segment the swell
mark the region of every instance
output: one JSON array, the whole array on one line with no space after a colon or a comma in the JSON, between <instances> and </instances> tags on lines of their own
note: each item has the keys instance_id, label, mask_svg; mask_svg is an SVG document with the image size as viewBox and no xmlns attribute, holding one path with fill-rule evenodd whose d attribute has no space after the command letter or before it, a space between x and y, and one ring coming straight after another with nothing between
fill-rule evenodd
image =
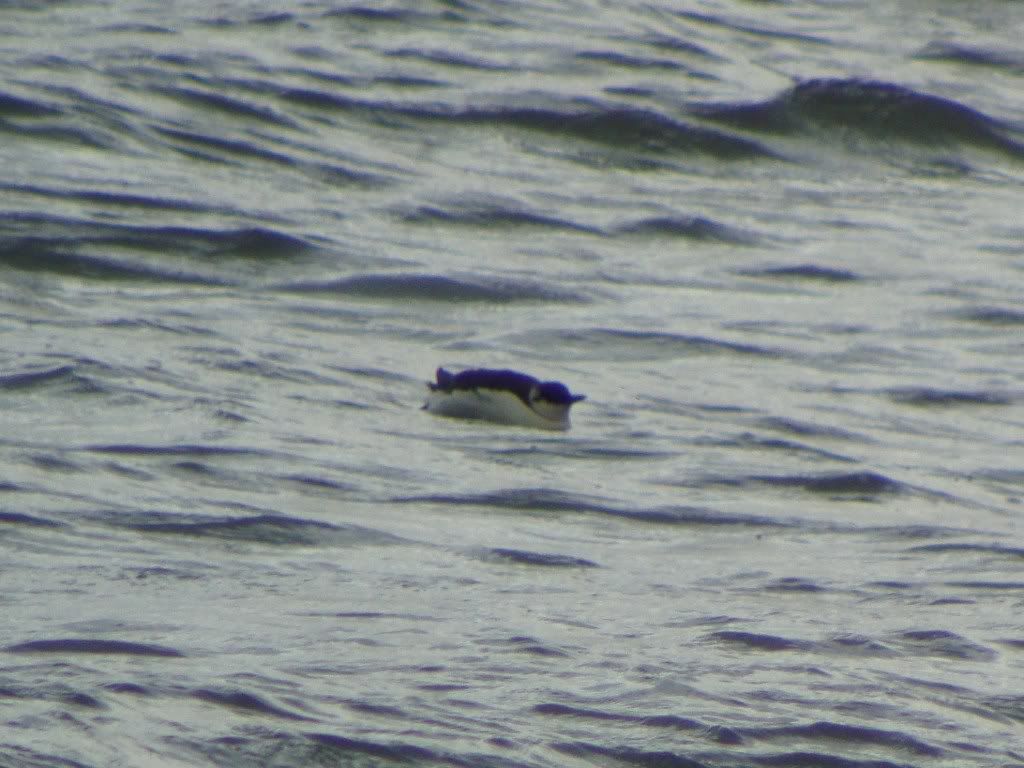
<instances>
[{"instance_id":1,"label":"swell","mask_svg":"<svg viewBox=\"0 0 1024 768\"><path fill-rule=\"evenodd\" d=\"M816 79L800 83L768 101L746 104L708 105L693 108L706 119L748 131L779 135L788 135L825 132L834 137L836 130L853 131L877 140L891 140L929 145L962 144L1001 151L1024 160L1024 145L1012 136L1009 127L997 120L960 102L891 83L853 79Z\"/></svg>"}]
</instances>

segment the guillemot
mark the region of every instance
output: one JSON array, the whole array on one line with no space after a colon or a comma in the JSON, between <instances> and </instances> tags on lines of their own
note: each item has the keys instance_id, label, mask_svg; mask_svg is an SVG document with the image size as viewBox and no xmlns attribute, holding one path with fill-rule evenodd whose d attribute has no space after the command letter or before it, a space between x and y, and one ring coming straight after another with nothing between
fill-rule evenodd
<instances>
[{"instance_id":1,"label":"guillemot","mask_svg":"<svg viewBox=\"0 0 1024 768\"><path fill-rule=\"evenodd\" d=\"M497 423L553 430L566 430L570 427L569 410L573 404L584 399L585 395L573 395L564 384L556 381L541 381L529 375L506 369L472 369L453 374L443 368L437 368L435 382L428 382L428 397L422 409L438 415L460 418L485 420Z\"/></svg>"}]
</instances>

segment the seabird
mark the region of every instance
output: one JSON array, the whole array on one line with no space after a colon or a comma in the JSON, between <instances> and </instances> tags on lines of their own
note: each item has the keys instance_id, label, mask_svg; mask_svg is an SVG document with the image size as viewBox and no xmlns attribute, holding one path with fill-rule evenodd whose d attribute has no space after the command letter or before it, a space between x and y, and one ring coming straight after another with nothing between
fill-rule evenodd
<instances>
[{"instance_id":1,"label":"seabird","mask_svg":"<svg viewBox=\"0 0 1024 768\"><path fill-rule=\"evenodd\" d=\"M556 381L541 381L529 375L508 369L472 369L453 374L443 368L437 368L436 382L428 382L429 393L423 409L438 415L552 430L566 430L570 427L569 410L573 404L584 399L585 395L573 395L564 384Z\"/></svg>"}]
</instances>

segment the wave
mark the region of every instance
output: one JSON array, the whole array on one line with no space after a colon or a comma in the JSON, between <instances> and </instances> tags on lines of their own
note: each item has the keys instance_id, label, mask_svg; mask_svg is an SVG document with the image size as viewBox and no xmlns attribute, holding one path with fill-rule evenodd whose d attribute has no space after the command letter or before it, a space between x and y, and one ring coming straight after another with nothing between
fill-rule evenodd
<instances>
[{"instance_id":1,"label":"wave","mask_svg":"<svg viewBox=\"0 0 1024 768\"><path fill-rule=\"evenodd\" d=\"M1004 69L1013 74L1024 74L1024 57L1019 52L959 44L946 41L931 41L915 55L919 59L951 62L957 64L986 67L996 69Z\"/></svg>"},{"instance_id":2,"label":"wave","mask_svg":"<svg viewBox=\"0 0 1024 768\"><path fill-rule=\"evenodd\" d=\"M17 390L34 389L47 386L55 382L66 381L73 377L75 370L72 365L63 365L50 368L0 375L0 390Z\"/></svg>"},{"instance_id":3,"label":"wave","mask_svg":"<svg viewBox=\"0 0 1024 768\"><path fill-rule=\"evenodd\" d=\"M268 716L291 720L307 721L313 719L295 713L267 701L262 697L246 691L234 689L198 688L191 691L191 697L208 704L212 704L241 712L246 714Z\"/></svg>"},{"instance_id":4,"label":"wave","mask_svg":"<svg viewBox=\"0 0 1024 768\"><path fill-rule=\"evenodd\" d=\"M634 723L649 726L682 730L709 730L708 726L700 721L675 715L650 715L616 712L591 708L584 708L571 706L559 703L543 703L534 706L533 711L538 714L546 716L573 717L577 718Z\"/></svg>"},{"instance_id":5,"label":"wave","mask_svg":"<svg viewBox=\"0 0 1024 768\"><path fill-rule=\"evenodd\" d=\"M998 655L995 650L975 643L955 633L944 630L910 630L900 633L896 638L896 642L908 653L918 656L930 656L975 661L993 661Z\"/></svg>"},{"instance_id":6,"label":"wave","mask_svg":"<svg viewBox=\"0 0 1024 768\"><path fill-rule=\"evenodd\" d=\"M437 494L391 498L392 503L417 503L496 508L514 511L563 514L599 514L641 522L672 525L695 526L729 526L778 527L788 524L765 516L721 513L707 508L683 506L674 506L647 508L643 507L617 506L596 498L547 488L515 488L475 494Z\"/></svg>"},{"instance_id":7,"label":"wave","mask_svg":"<svg viewBox=\"0 0 1024 768\"><path fill-rule=\"evenodd\" d=\"M249 259L257 261L287 260L299 257L314 249L313 244L302 238L265 227L245 227L233 229L211 229L188 227L127 225L81 221L43 216L9 218L0 239L0 265L28 272L42 272L94 280L163 282L215 286L231 285L235 278L169 266L165 257L158 266L145 256L149 252L161 257L169 253L208 264L228 260ZM105 202L115 205L136 206L140 200L133 196L123 199L112 196ZM119 251L131 252L130 256L111 255ZM152 201L155 206L164 205L157 198Z\"/></svg>"},{"instance_id":8,"label":"wave","mask_svg":"<svg viewBox=\"0 0 1024 768\"><path fill-rule=\"evenodd\" d=\"M643 219L620 225L614 229L614 234L648 237L680 237L703 242L717 242L735 245L755 245L761 239L753 233L726 225L701 216L686 217L672 216L663 216Z\"/></svg>"},{"instance_id":9,"label":"wave","mask_svg":"<svg viewBox=\"0 0 1024 768\"><path fill-rule=\"evenodd\" d=\"M9 512L0 511L0 524L17 525L22 525L34 527L38 527L55 528L62 527L66 524L60 522L23 513ZM0 491L7 491L22 490L18 487L5 483L0 483Z\"/></svg>"},{"instance_id":10,"label":"wave","mask_svg":"<svg viewBox=\"0 0 1024 768\"><path fill-rule=\"evenodd\" d=\"M658 57L631 55L611 50L583 50L573 54L577 60L598 63L596 64L639 70L662 70L686 72L693 72L691 68L674 59Z\"/></svg>"},{"instance_id":11,"label":"wave","mask_svg":"<svg viewBox=\"0 0 1024 768\"><path fill-rule=\"evenodd\" d=\"M282 290L304 293L333 294L398 301L512 303L517 302L588 302L588 298L581 294L552 287L531 281L479 276L449 277L441 275L417 273L381 273L358 275L332 281L301 283L282 286Z\"/></svg>"},{"instance_id":12,"label":"wave","mask_svg":"<svg viewBox=\"0 0 1024 768\"><path fill-rule=\"evenodd\" d=\"M226 281L213 277L199 275L195 273L177 272L110 257L103 257L73 252L81 243L70 245L65 240L39 237L26 237L4 242L0 238L0 264L21 271L50 273L55 275L93 280L114 281L137 281L168 282L203 285L223 285Z\"/></svg>"},{"instance_id":13,"label":"wave","mask_svg":"<svg viewBox=\"0 0 1024 768\"><path fill-rule=\"evenodd\" d=\"M153 512L127 514L105 513L99 518L109 525L142 533L177 536L191 538L205 538L284 546L344 546L356 544L396 543L401 540L385 532L356 525L337 525L320 521L274 514L265 514L237 517L231 517Z\"/></svg>"},{"instance_id":14,"label":"wave","mask_svg":"<svg viewBox=\"0 0 1024 768\"><path fill-rule=\"evenodd\" d=\"M53 653L66 654L71 653L125 655L132 656L152 656L170 658L179 658L186 655L176 649L165 646L116 640L84 638L60 638L58 639L42 639L20 643L6 647L6 651L14 653Z\"/></svg>"},{"instance_id":15,"label":"wave","mask_svg":"<svg viewBox=\"0 0 1024 768\"><path fill-rule=\"evenodd\" d=\"M467 226L505 229L514 228L528 228L561 230L591 234L603 234L600 230L577 223L572 221L530 211L513 204L475 202L465 205L457 203L441 207L433 205L423 205L400 216L405 222L414 224Z\"/></svg>"},{"instance_id":16,"label":"wave","mask_svg":"<svg viewBox=\"0 0 1024 768\"><path fill-rule=\"evenodd\" d=\"M856 459L849 456L798 441L779 438L764 437L751 433L745 432L735 437L706 442L712 444L730 447L751 448L760 451L777 451L790 454L811 456L817 459L843 463L856 463Z\"/></svg>"},{"instance_id":17,"label":"wave","mask_svg":"<svg viewBox=\"0 0 1024 768\"><path fill-rule=\"evenodd\" d=\"M759 740L790 739L802 739L820 741L831 744L842 743L868 748L881 748L901 750L916 755L928 757L940 757L946 755L944 750L902 732L829 721L817 721L809 724L762 728L747 728L742 731Z\"/></svg>"},{"instance_id":18,"label":"wave","mask_svg":"<svg viewBox=\"0 0 1024 768\"><path fill-rule=\"evenodd\" d=\"M758 422L759 426L766 429L803 437L815 437L847 441L868 442L867 438L832 425L822 425L790 418L789 417L762 417Z\"/></svg>"},{"instance_id":19,"label":"wave","mask_svg":"<svg viewBox=\"0 0 1024 768\"><path fill-rule=\"evenodd\" d=\"M115 454L135 456L155 455L162 456L187 456L191 457L214 456L246 456L251 455L262 456L269 455L268 452L258 449L245 447L193 444L145 444L125 443L123 444L97 444L88 446L87 450L98 453Z\"/></svg>"},{"instance_id":20,"label":"wave","mask_svg":"<svg viewBox=\"0 0 1024 768\"><path fill-rule=\"evenodd\" d=\"M995 544L985 544L966 542L952 542L921 545L913 547L910 551L917 553L956 553L977 552L989 556L993 555L1015 559L1024 559L1024 547L1017 547Z\"/></svg>"},{"instance_id":21,"label":"wave","mask_svg":"<svg viewBox=\"0 0 1024 768\"><path fill-rule=\"evenodd\" d=\"M308 733L308 738L317 745L316 761L328 765L350 765L369 764L361 756L367 756L379 760L385 760L389 763L431 765L450 763L441 756L426 748L410 744L386 744L363 739L356 739L328 733Z\"/></svg>"},{"instance_id":22,"label":"wave","mask_svg":"<svg viewBox=\"0 0 1024 768\"><path fill-rule=\"evenodd\" d=\"M212 110L220 112L232 117L253 120L259 124L272 123L288 128L296 128L298 123L263 104L257 104L235 97L229 96L222 92L178 85L160 85L153 87L153 91L196 108L202 112ZM209 83L210 88L220 87L219 83Z\"/></svg>"},{"instance_id":23,"label":"wave","mask_svg":"<svg viewBox=\"0 0 1024 768\"><path fill-rule=\"evenodd\" d=\"M17 117L51 117L63 114L61 110L43 102L6 92L0 92L0 118Z\"/></svg>"},{"instance_id":24,"label":"wave","mask_svg":"<svg viewBox=\"0 0 1024 768\"><path fill-rule=\"evenodd\" d=\"M418 116L472 125L486 125L538 132L576 141L585 141L615 148L654 153L688 153L705 154L724 160L744 160L776 157L775 153L760 143L740 136L683 122L653 110L619 105L584 102L568 107L537 107L508 105L490 108L478 107L446 113L425 111Z\"/></svg>"},{"instance_id":25,"label":"wave","mask_svg":"<svg viewBox=\"0 0 1024 768\"><path fill-rule=\"evenodd\" d=\"M641 768L709 768L707 763L665 750L647 750L634 747L612 747L578 741L579 742L558 742L551 745L554 750L576 759L586 761L587 764L637 766Z\"/></svg>"},{"instance_id":26,"label":"wave","mask_svg":"<svg viewBox=\"0 0 1024 768\"><path fill-rule=\"evenodd\" d=\"M307 88L286 89L278 95L283 99L318 108L354 113L378 121L389 114L424 121L542 133L573 142L586 142L629 151L657 154L705 154L721 160L743 160L778 157L771 149L757 141L721 130L687 123L652 109L581 99L567 104L562 100L552 99L552 104L537 103L537 97L508 97L509 102L502 105L455 107L434 103L420 104L366 100ZM518 100L534 103L514 103Z\"/></svg>"},{"instance_id":27,"label":"wave","mask_svg":"<svg viewBox=\"0 0 1024 768\"><path fill-rule=\"evenodd\" d=\"M715 642L741 645L753 650L772 652L798 650L808 651L815 649L815 642L800 640L774 635L735 630L721 630L708 634L707 639Z\"/></svg>"},{"instance_id":28,"label":"wave","mask_svg":"<svg viewBox=\"0 0 1024 768\"><path fill-rule=\"evenodd\" d=\"M885 494L897 494L909 490L908 486L879 473L867 471L817 474L770 475L747 475L728 477L710 477L695 483L696 487L719 485L728 485L742 486L752 484L765 485L778 488L795 488L811 493L826 495L837 498L870 498Z\"/></svg>"},{"instance_id":29,"label":"wave","mask_svg":"<svg viewBox=\"0 0 1024 768\"><path fill-rule=\"evenodd\" d=\"M781 135L826 131L833 137L836 129L853 130L869 137L931 145L962 144L1000 150L1024 160L1024 145L1011 137L1009 128L997 120L959 102L890 83L852 79L817 79L800 83L771 100L752 104L708 105L695 107L694 111L706 119L754 132Z\"/></svg>"},{"instance_id":30,"label":"wave","mask_svg":"<svg viewBox=\"0 0 1024 768\"><path fill-rule=\"evenodd\" d=\"M999 326L1024 326L1024 311L1004 307L986 306L968 308L956 313L956 316L968 321L986 325Z\"/></svg>"},{"instance_id":31,"label":"wave","mask_svg":"<svg viewBox=\"0 0 1024 768\"><path fill-rule=\"evenodd\" d=\"M949 390L926 387L905 387L888 390L887 393L893 401L902 404L923 407L982 406L1004 406L1011 405L1018 399L1004 392L977 390Z\"/></svg>"},{"instance_id":32,"label":"wave","mask_svg":"<svg viewBox=\"0 0 1024 768\"><path fill-rule=\"evenodd\" d=\"M492 548L485 551L485 559L504 561L519 565L565 568L588 568L599 567L597 563L586 559L567 555L535 552L509 548Z\"/></svg>"},{"instance_id":33,"label":"wave","mask_svg":"<svg viewBox=\"0 0 1024 768\"><path fill-rule=\"evenodd\" d=\"M815 281L830 283L839 283L854 282L862 280L861 276L849 270L830 267L814 264L800 264L741 270L739 274L754 277L776 278Z\"/></svg>"},{"instance_id":34,"label":"wave","mask_svg":"<svg viewBox=\"0 0 1024 768\"><path fill-rule=\"evenodd\" d=\"M673 359L698 355L720 354L776 358L781 356L781 352L771 348L702 336L663 332L605 328L565 329L536 330L508 337L511 342L520 342L542 355L557 349L559 357L580 360L637 361Z\"/></svg>"},{"instance_id":35,"label":"wave","mask_svg":"<svg viewBox=\"0 0 1024 768\"><path fill-rule=\"evenodd\" d=\"M574 706L550 702L537 705L532 710L542 716L625 723L647 728L665 728L687 732L720 744L759 747L780 740L792 745L793 741L820 742L831 754L820 754L814 760L789 759L796 756L765 755L760 757L748 752L748 757L753 764L869 765L841 757L833 752L843 746L852 749L884 749L924 757L944 757L946 750L902 731L824 720L802 724L775 726L747 726L727 727L710 725L700 721L675 715L657 715ZM606 747L584 742L553 744L556 750L575 755L599 755L634 765L701 766L705 764L685 756L667 752L654 752L616 747ZM734 633L717 633L723 635L737 635L721 638L730 641L739 640L758 650L770 651L791 650L794 644L781 638Z\"/></svg>"},{"instance_id":36,"label":"wave","mask_svg":"<svg viewBox=\"0 0 1024 768\"><path fill-rule=\"evenodd\" d=\"M481 227L489 229L520 229L558 230L598 236L628 236L654 238L663 237L679 237L704 242L716 242L735 245L755 245L760 239L756 234L700 216L658 216L627 222L605 229L529 210L515 203L505 202L483 202L475 200L468 203L455 202L444 205L422 205L410 211L399 214L403 221L414 224Z\"/></svg>"}]
</instances>

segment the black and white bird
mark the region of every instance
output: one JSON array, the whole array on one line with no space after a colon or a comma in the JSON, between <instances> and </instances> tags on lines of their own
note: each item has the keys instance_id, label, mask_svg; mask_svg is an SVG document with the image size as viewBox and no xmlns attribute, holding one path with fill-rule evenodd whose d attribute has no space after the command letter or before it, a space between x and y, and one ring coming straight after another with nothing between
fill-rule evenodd
<instances>
[{"instance_id":1,"label":"black and white bird","mask_svg":"<svg viewBox=\"0 0 1024 768\"><path fill-rule=\"evenodd\" d=\"M570 427L569 410L573 404L585 399L585 395L573 395L564 384L556 381L541 381L529 375L506 369L472 369L453 374L443 368L437 368L436 382L428 382L429 393L423 409L438 415L460 418L484 420L496 423L552 430L566 430Z\"/></svg>"}]
</instances>

